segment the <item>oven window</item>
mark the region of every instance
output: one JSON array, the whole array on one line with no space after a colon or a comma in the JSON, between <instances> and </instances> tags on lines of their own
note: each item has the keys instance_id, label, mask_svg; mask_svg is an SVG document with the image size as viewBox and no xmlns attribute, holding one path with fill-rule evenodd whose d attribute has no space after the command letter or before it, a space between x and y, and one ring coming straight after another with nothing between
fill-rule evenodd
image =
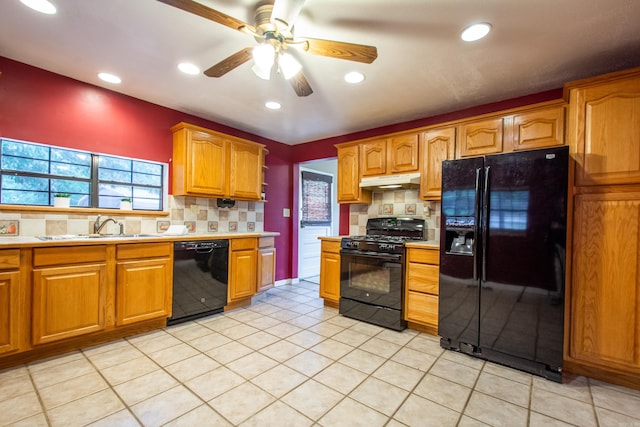
<instances>
[{"instance_id":1,"label":"oven window","mask_svg":"<svg viewBox=\"0 0 640 427\"><path fill-rule=\"evenodd\" d=\"M394 263L383 263L379 264L367 263L359 263L357 259L349 262L348 272L349 276L348 286L352 288L381 294L386 294L390 293L392 284L399 278L396 277L399 272L399 265Z\"/></svg>"}]
</instances>

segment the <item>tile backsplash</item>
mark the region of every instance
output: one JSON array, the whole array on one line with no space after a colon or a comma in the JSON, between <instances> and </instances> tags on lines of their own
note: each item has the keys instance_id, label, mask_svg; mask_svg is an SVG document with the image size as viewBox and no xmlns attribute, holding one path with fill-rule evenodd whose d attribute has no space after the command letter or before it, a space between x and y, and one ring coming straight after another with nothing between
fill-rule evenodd
<instances>
[{"instance_id":1,"label":"tile backsplash","mask_svg":"<svg viewBox=\"0 0 640 427\"><path fill-rule=\"evenodd\" d=\"M350 205L350 220L349 235L362 235L366 234L366 223L369 218L384 217L402 217L419 218L425 220L426 233L426 240L439 240L440 232L440 212L441 206L440 202L423 201L419 197L418 189L411 189L409 190L401 190L374 192L372 196L372 202L370 205L362 204L354 204Z\"/></svg>"},{"instance_id":2,"label":"tile backsplash","mask_svg":"<svg viewBox=\"0 0 640 427\"><path fill-rule=\"evenodd\" d=\"M201 234L208 234L238 232L264 232L264 204L260 202L236 201L234 208L218 208L216 199L176 196L169 196L168 216L151 217L147 216L136 216L135 211L131 211L122 217L119 211L114 211L113 216L117 221L124 223L124 234L151 234L160 233L170 225L187 225L190 233ZM52 212L40 213L0 212L0 224L4 223L8 224L14 222L19 225L18 232L19 236L29 236L92 233L97 214L76 214L67 212L58 214ZM108 223L102 233L119 233L119 225ZM14 234L0 232L0 235L7 236ZM104 220L110 215L101 214Z\"/></svg>"}]
</instances>

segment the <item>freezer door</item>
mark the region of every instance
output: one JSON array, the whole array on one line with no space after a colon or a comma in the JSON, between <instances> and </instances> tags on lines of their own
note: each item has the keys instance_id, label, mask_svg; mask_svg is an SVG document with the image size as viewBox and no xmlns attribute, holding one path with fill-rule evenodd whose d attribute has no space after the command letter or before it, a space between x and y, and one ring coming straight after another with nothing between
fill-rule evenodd
<instances>
[{"instance_id":1,"label":"freezer door","mask_svg":"<svg viewBox=\"0 0 640 427\"><path fill-rule=\"evenodd\" d=\"M503 353L557 367L562 367L566 222L568 165L568 147L489 156L485 159L487 174L487 204L484 216L486 223L484 258L481 263L486 267L482 275L481 296L480 349Z\"/></svg>"},{"instance_id":2,"label":"freezer door","mask_svg":"<svg viewBox=\"0 0 640 427\"><path fill-rule=\"evenodd\" d=\"M442 339L443 346L458 349L461 343L478 346L479 309L478 304L479 275L478 264L480 253L477 241L477 226L480 220L478 206L482 189L483 158L470 158L443 162L442 175L442 197L439 292L439 321L438 332Z\"/></svg>"}]
</instances>

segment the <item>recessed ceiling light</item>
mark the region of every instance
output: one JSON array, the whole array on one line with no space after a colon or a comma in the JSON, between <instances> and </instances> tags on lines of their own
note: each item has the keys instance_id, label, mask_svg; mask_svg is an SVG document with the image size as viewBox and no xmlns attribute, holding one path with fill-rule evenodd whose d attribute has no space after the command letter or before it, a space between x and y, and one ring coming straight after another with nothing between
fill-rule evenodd
<instances>
[{"instance_id":1,"label":"recessed ceiling light","mask_svg":"<svg viewBox=\"0 0 640 427\"><path fill-rule=\"evenodd\" d=\"M277 110L281 108L281 104L277 102L273 101L269 101L265 103L265 107L272 110Z\"/></svg>"},{"instance_id":2,"label":"recessed ceiling light","mask_svg":"<svg viewBox=\"0 0 640 427\"><path fill-rule=\"evenodd\" d=\"M20 0L23 4L32 9L45 14L55 14L57 10L53 4L47 0Z\"/></svg>"},{"instance_id":3,"label":"recessed ceiling light","mask_svg":"<svg viewBox=\"0 0 640 427\"><path fill-rule=\"evenodd\" d=\"M109 73L106 73L102 72L98 74L98 77L102 80L109 83L117 84L121 83L121 79L117 76Z\"/></svg>"},{"instance_id":4,"label":"recessed ceiling light","mask_svg":"<svg viewBox=\"0 0 640 427\"><path fill-rule=\"evenodd\" d=\"M468 27L463 31L461 35L461 39L465 41L475 41L480 39L484 37L489 33L491 29L491 25L487 23L477 23L479 24L474 24Z\"/></svg>"},{"instance_id":5,"label":"recessed ceiling light","mask_svg":"<svg viewBox=\"0 0 640 427\"><path fill-rule=\"evenodd\" d=\"M191 63L188 63L184 62L186 63L181 63L178 65L178 69L184 73L186 74L193 75L198 75L200 72L200 68L195 65Z\"/></svg>"},{"instance_id":6,"label":"recessed ceiling light","mask_svg":"<svg viewBox=\"0 0 640 427\"><path fill-rule=\"evenodd\" d=\"M360 82L364 81L365 77L362 73L355 71L353 71L348 73L344 76L344 80L349 83L354 84L360 83Z\"/></svg>"}]
</instances>

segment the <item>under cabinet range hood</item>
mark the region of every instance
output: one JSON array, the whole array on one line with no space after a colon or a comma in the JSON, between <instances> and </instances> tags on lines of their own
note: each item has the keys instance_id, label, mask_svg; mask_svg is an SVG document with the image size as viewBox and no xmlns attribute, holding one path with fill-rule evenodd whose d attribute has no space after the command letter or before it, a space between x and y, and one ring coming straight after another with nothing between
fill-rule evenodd
<instances>
[{"instance_id":1,"label":"under cabinet range hood","mask_svg":"<svg viewBox=\"0 0 640 427\"><path fill-rule=\"evenodd\" d=\"M420 173L409 173L407 174L398 174L368 177L362 178L359 186L362 188L383 190L401 188L418 188L420 184Z\"/></svg>"}]
</instances>

